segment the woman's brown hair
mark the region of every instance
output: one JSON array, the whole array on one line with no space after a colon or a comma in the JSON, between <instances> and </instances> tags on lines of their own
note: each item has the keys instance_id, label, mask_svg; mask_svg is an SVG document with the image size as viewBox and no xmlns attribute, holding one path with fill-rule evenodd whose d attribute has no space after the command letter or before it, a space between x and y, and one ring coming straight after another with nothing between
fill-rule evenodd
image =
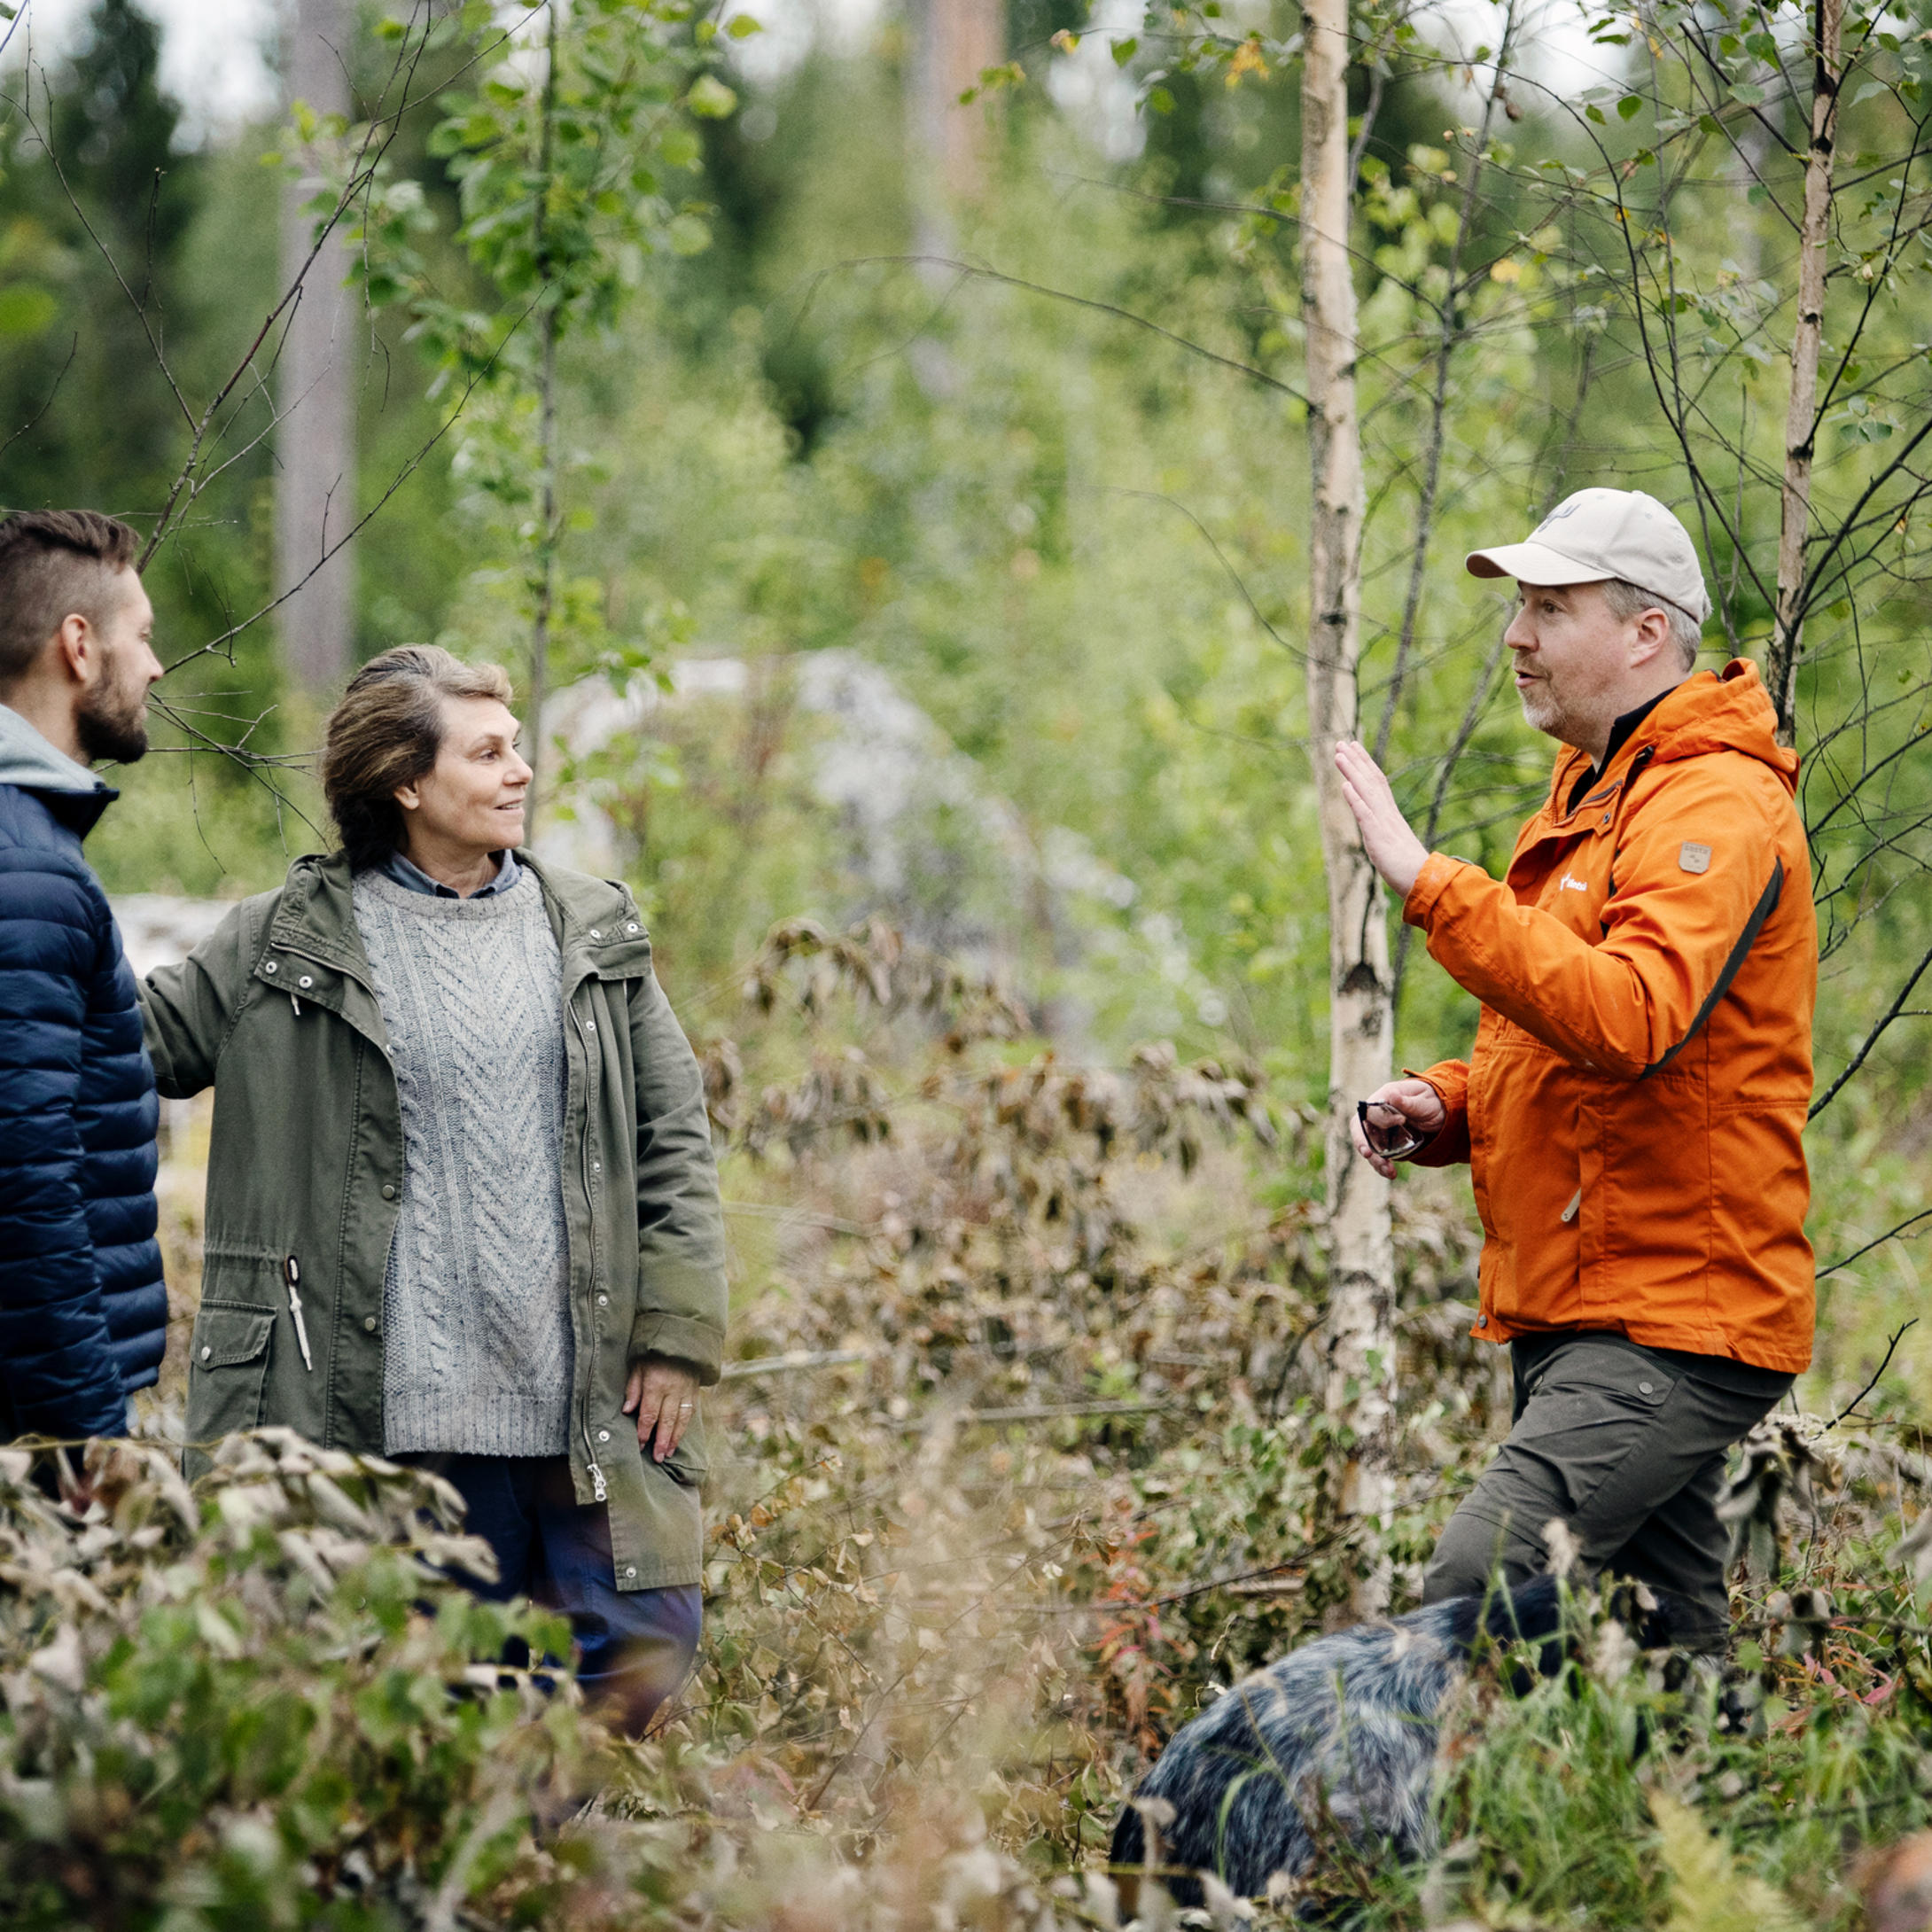
<instances>
[{"instance_id":1,"label":"woman's brown hair","mask_svg":"<svg viewBox=\"0 0 1932 1932\"><path fill-rule=\"evenodd\" d=\"M360 668L327 721L322 770L323 788L352 868L361 870L384 862L403 842L402 816L393 795L396 788L420 781L434 766L445 732L444 699L489 698L509 705L512 693L510 679L501 666L468 666L440 647L407 644L384 652Z\"/></svg>"}]
</instances>

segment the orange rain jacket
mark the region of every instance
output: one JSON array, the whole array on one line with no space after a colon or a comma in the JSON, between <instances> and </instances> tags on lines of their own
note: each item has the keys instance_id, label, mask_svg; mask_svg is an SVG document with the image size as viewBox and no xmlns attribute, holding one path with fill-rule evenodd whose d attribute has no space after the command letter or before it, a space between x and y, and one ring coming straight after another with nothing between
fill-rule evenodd
<instances>
[{"instance_id":1,"label":"orange rain jacket","mask_svg":"<svg viewBox=\"0 0 1932 1932\"><path fill-rule=\"evenodd\" d=\"M1484 1230L1477 1336L1494 1341L1548 1330L1616 1330L1636 1341L1796 1373L1809 1367L1814 1314L1813 1257L1803 1231L1810 1183L1801 1138L1812 1086L1811 1031L1819 953L1805 834L1795 802L1797 755L1774 743L1774 715L1754 665L1741 660L1687 680L1654 707L1574 813L1567 802L1590 760L1574 749L1557 759L1548 800L1520 833L1505 882L1440 853L1429 857L1405 904L1404 918L1425 931L1430 954L1483 1004L1473 1056L1425 1070L1449 1111L1445 1130L1414 1157L1422 1165L1469 1161Z\"/></svg>"}]
</instances>

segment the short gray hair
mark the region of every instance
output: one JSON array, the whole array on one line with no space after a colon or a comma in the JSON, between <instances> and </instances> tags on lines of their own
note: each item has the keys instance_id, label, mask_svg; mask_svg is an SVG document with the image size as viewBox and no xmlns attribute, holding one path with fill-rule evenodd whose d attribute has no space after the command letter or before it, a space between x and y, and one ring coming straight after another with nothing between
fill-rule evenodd
<instances>
[{"instance_id":1,"label":"short gray hair","mask_svg":"<svg viewBox=\"0 0 1932 1932\"><path fill-rule=\"evenodd\" d=\"M1621 621L1631 621L1652 608L1663 610L1669 619L1671 637L1677 646L1686 671L1694 667L1702 641L1700 622L1687 610L1659 595L1621 579L1601 580L1601 587L1612 614Z\"/></svg>"}]
</instances>

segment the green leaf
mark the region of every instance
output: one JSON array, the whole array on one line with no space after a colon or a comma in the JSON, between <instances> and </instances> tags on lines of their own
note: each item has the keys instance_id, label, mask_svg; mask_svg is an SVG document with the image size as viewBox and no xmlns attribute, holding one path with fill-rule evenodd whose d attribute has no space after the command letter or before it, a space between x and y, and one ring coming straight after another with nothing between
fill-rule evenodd
<instances>
[{"instance_id":1,"label":"green leaf","mask_svg":"<svg viewBox=\"0 0 1932 1932\"><path fill-rule=\"evenodd\" d=\"M1138 51L1138 37L1129 36L1112 43L1111 50L1112 57L1117 66L1124 67L1133 60Z\"/></svg>"},{"instance_id":2,"label":"green leaf","mask_svg":"<svg viewBox=\"0 0 1932 1932\"><path fill-rule=\"evenodd\" d=\"M763 31L762 23L749 14L741 13L732 16L726 27L727 34L733 39L743 40Z\"/></svg>"},{"instance_id":3,"label":"green leaf","mask_svg":"<svg viewBox=\"0 0 1932 1932\"><path fill-rule=\"evenodd\" d=\"M0 290L0 337L27 338L39 335L52 323L58 312L58 303L51 292L32 283L16 282Z\"/></svg>"},{"instance_id":4,"label":"green leaf","mask_svg":"<svg viewBox=\"0 0 1932 1932\"><path fill-rule=\"evenodd\" d=\"M688 213L676 215L669 224L666 232L668 243L674 253L682 256L691 256L703 252L711 245L711 231L707 223L698 216Z\"/></svg>"},{"instance_id":5,"label":"green leaf","mask_svg":"<svg viewBox=\"0 0 1932 1932\"><path fill-rule=\"evenodd\" d=\"M1617 111L1621 119L1627 121L1634 118L1644 105L1641 97L1633 94L1623 97L1617 103Z\"/></svg>"},{"instance_id":6,"label":"green leaf","mask_svg":"<svg viewBox=\"0 0 1932 1932\"><path fill-rule=\"evenodd\" d=\"M705 119L722 119L730 115L738 105L736 91L709 74L699 76L692 85L686 97L686 105L692 113Z\"/></svg>"},{"instance_id":7,"label":"green leaf","mask_svg":"<svg viewBox=\"0 0 1932 1932\"><path fill-rule=\"evenodd\" d=\"M1163 115L1171 115L1175 110L1176 103L1173 96L1165 87L1157 86L1149 90L1146 98L1148 105L1155 112Z\"/></svg>"},{"instance_id":8,"label":"green leaf","mask_svg":"<svg viewBox=\"0 0 1932 1932\"><path fill-rule=\"evenodd\" d=\"M1600 108L1593 103L1585 108L1585 115L1587 120L1597 125L1601 126L1606 124L1606 119Z\"/></svg>"},{"instance_id":9,"label":"green leaf","mask_svg":"<svg viewBox=\"0 0 1932 1932\"><path fill-rule=\"evenodd\" d=\"M684 126L674 126L666 130L660 140L659 150L666 165L686 169L692 167L699 160L701 152L700 145L694 133Z\"/></svg>"}]
</instances>

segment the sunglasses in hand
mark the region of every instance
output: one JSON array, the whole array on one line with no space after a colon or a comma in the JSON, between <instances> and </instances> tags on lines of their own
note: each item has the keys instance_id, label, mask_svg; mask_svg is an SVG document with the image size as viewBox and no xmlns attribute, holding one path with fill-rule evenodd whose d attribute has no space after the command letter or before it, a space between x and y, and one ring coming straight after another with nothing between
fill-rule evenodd
<instances>
[{"instance_id":1,"label":"sunglasses in hand","mask_svg":"<svg viewBox=\"0 0 1932 1932\"><path fill-rule=\"evenodd\" d=\"M1369 1149L1375 1154L1389 1160L1402 1159L1414 1153L1434 1137L1433 1131L1419 1132L1400 1110L1383 1102L1363 1100L1358 1102L1358 1118ZM1387 1118L1385 1121L1372 1118L1372 1114Z\"/></svg>"}]
</instances>

